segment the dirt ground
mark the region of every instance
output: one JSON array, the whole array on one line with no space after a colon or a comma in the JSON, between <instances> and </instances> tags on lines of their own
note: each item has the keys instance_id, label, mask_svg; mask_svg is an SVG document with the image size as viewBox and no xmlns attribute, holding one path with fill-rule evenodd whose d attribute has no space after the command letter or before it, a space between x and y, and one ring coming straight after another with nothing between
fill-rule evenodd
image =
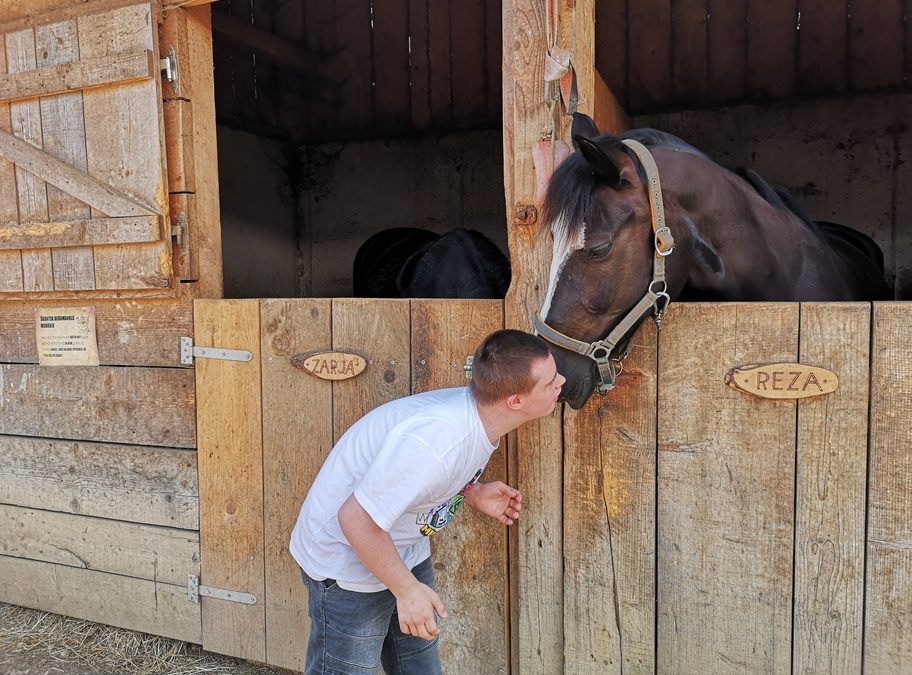
<instances>
[{"instance_id":1,"label":"dirt ground","mask_svg":"<svg viewBox=\"0 0 912 675\"><path fill-rule=\"evenodd\" d=\"M207 674L256 675L293 675L292 671L278 669L206 652L196 645L0 603L0 675L200 675Z\"/></svg>"}]
</instances>

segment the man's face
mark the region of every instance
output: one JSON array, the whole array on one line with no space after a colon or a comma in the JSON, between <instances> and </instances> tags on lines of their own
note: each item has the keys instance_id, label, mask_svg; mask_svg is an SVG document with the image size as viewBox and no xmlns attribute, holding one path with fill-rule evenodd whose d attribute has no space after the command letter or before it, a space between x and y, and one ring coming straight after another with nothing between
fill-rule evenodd
<instances>
[{"instance_id":1,"label":"man's face","mask_svg":"<svg viewBox=\"0 0 912 675\"><path fill-rule=\"evenodd\" d=\"M557 370L553 357L549 354L546 358L535 361L532 367L532 372L534 380L534 385L530 391L520 396L525 412L532 418L540 417L551 413L554 409L565 379Z\"/></svg>"}]
</instances>

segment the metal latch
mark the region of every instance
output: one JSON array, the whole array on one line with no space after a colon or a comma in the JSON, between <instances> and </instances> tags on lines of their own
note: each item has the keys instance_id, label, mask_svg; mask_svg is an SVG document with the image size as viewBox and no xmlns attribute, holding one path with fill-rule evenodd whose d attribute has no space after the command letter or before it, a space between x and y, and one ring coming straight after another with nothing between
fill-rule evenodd
<instances>
[{"instance_id":1,"label":"metal latch","mask_svg":"<svg viewBox=\"0 0 912 675\"><path fill-rule=\"evenodd\" d=\"M187 235L187 220L185 212L181 212L178 218L177 224L172 224L171 229L171 235L176 238L177 243L182 255L186 258L189 248L189 238Z\"/></svg>"},{"instance_id":2,"label":"metal latch","mask_svg":"<svg viewBox=\"0 0 912 675\"><path fill-rule=\"evenodd\" d=\"M178 67L175 49L172 45L169 51L168 56L160 59L160 69L165 79L176 88L176 84L178 77Z\"/></svg>"},{"instance_id":3,"label":"metal latch","mask_svg":"<svg viewBox=\"0 0 912 675\"><path fill-rule=\"evenodd\" d=\"M245 362L251 361L253 357L251 352L247 351L241 350L194 346L192 337L180 337L181 356L180 360L181 364L192 365L195 358L206 358Z\"/></svg>"},{"instance_id":4,"label":"metal latch","mask_svg":"<svg viewBox=\"0 0 912 675\"><path fill-rule=\"evenodd\" d=\"M195 603L199 603L199 596L209 597L234 602L251 605L256 603L257 599L255 595L248 593L201 585L197 576L192 575L188 575L188 583L187 588L189 600Z\"/></svg>"},{"instance_id":5,"label":"metal latch","mask_svg":"<svg viewBox=\"0 0 912 675\"><path fill-rule=\"evenodd\" d=\"M466 359L463 369L465 373L466 379L472 379L472 369L474 357L473 355L468 355Z\"/></svg>"}]
</instances>

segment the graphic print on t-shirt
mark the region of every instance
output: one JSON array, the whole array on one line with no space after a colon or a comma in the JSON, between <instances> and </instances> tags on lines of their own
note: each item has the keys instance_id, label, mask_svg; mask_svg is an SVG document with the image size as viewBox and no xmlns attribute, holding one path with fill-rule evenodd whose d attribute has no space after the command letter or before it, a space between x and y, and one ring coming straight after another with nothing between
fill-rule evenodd
<instances>
[{"instance_id":1,"label":"graphic print on t-shirt","mask_svg":"<svg viewBox=\"0 0 912 675\"><path fill-rule=\"evenodd\" d=\"M473 477L459 493L425 513L418 516L416 522L420 527L420 532L425 536L433 536L455 518L462 506L466 495L471 488L479 479L484 469L479 469Z\"/></svg>"}]
</instances>

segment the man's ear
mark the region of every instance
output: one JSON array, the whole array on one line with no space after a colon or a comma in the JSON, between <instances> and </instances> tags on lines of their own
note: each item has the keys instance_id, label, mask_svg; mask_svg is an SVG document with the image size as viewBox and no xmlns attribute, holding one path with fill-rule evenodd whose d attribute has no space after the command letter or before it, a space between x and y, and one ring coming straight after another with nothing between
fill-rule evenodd
<instances>
[{"instance_id":1,"label":"man's ear","mask_svg":"<svg viewBox=\"0 0 912 675\"><path fill-rule=\"evenodd\" d=\"M520 409L522 404L520 395L516 394L512 394L506 398L506 404L510 410L516 410Z\"/></svg>"}]
</instances>

